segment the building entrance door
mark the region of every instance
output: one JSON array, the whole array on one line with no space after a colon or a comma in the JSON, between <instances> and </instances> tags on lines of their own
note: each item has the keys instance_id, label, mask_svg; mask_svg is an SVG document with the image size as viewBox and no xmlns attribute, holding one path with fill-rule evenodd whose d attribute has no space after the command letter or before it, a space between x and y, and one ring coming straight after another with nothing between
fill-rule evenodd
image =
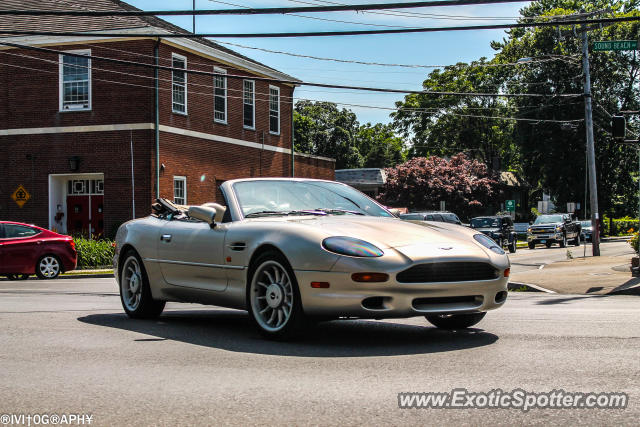
<instances>
[{"instance_id":1,"label":"building entrance door","mask_svg":"<svg viewBox=\"0 0 640 427\"><path fill-rule=\"evenodd\" d=\"M104 231L104 195L103 180L69 180L67 187L67 233L71 235L82 235L91 238L96 238L101 237Z\"/></svg>"}]
</instances>

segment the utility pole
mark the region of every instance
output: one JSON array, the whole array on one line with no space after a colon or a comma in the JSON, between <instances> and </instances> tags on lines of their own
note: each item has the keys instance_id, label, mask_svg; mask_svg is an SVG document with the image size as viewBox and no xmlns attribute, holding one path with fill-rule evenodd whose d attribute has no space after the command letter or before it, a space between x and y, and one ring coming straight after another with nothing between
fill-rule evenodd
<instances>
[{"instance_id":1,"label":"utility pole","mask_svg":"<svg viewBox=\"0 0 640 427\"><path fill-rule=\"evenodd\" d=\"M599 221L598 200L596 174L594 139L593 129L592 112L591 85L589 66L588 37L586 25L582 25L582 40L584 84L585 119L587 146L590 195L591 220L593 225L592 244L592 252L593 256L600 256L600 252L599 243L600 239L599 230Z\"/></svg>"},{"instance_id":2,"label":"utility pole","mask_svg":"<svg viewBox=\"0 0 640 427\"><path fill-rule=\"evenodd\" d=\"M192 29L193 29L192 33L195 34L196 32L196 25L195 23L196 17L195 13L192 16ZM195 12L196 6L196 0L193 0L193 11Z\"/></svg>"}]
</instances>

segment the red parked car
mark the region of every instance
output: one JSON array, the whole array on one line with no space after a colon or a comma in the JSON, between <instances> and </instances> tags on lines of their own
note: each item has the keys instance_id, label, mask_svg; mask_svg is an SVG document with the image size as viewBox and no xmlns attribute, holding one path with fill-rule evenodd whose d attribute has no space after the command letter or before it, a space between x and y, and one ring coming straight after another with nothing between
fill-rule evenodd
<instances>
[{"instance_id":1,"label":"red parked car","mask_svg":"<svg viewBox=\"0 0 640 427\"><path fill-rule=\"evenodd\" d=\"M24 279L35 273L41 279L54 279L62 272L75 269L77 264L77 254L72 237L60 234L32 225L6 221L0 221L0 275L5 275L9 280Z\"/></svg>"}]
</instances>

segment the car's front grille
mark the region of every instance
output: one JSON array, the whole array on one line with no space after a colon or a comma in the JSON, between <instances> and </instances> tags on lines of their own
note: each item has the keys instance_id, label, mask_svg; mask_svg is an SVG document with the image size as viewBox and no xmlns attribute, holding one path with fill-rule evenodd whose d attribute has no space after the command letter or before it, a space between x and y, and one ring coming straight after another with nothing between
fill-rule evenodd
<instances>
[{"instance_id":1,"label":"car's front grille","mask_svg":"<svg viewBox=\"0 0 640 427\"><path fill-rule=\"evenodd\" d=\"M455 282L496 279L500 273L494 267L487 263L479 262L434 262L436 263L419 264L397 274L396 278L398 282L406 283Z\"/></svg>"},{"instance_id":2,"label":"car's front grille","mask_svg":"<svg viewBox=\"0 0 640 427\"><path fill-rule=\"evenodd\" d=\"M555 228L546 228L542 229L533 229L530 231L534 234L546 234L551 233L555 231Z\"/></svg>"}]
</instances>

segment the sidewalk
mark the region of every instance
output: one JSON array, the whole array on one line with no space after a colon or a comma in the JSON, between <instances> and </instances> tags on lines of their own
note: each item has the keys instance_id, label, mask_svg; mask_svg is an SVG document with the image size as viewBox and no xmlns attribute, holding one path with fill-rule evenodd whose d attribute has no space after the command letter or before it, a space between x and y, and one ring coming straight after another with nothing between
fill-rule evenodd
<instances>
[{"instance_id":1,"label":"sidewalk","mask_svg":"<svg viewBox=\"0 0 640 427\"><path fill-rule=\"evenodd\" d=\"M514 285L521 284L530 284L561 294L609 294L615 292L628 291L636 286L640 285L640 278L632 277L630 267L632 254L622 256L609 256L578 258L553 263L545 266L541 269L530 270L511 274L510 283ZM640 286L632 292L640 295Z\"/></svg>"}]
</instances>

